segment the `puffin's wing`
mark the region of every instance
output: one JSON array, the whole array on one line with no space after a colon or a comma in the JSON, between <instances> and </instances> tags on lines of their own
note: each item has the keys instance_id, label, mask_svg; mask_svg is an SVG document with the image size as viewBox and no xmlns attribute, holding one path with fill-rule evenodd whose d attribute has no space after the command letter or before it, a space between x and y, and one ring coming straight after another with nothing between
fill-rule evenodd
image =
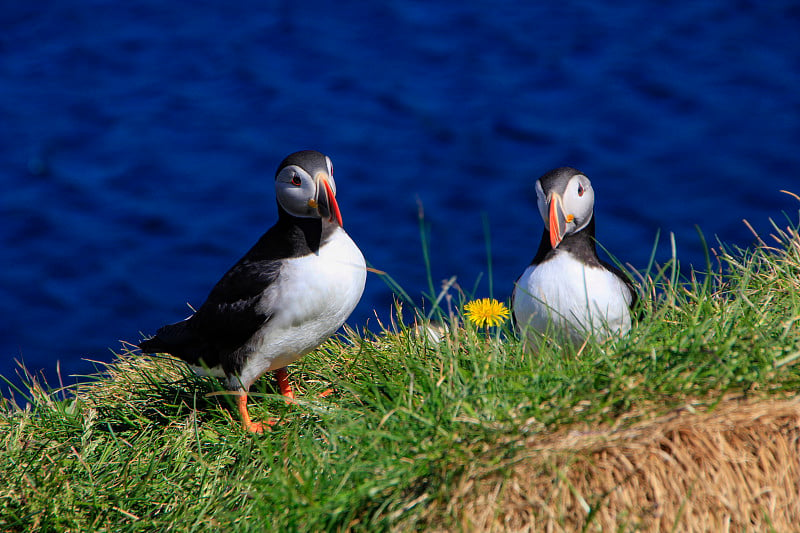
<instances>
[{"instance_id":1,"label":"puffin's wing","mask_svg":"<svg viewBox=\"0 0 800 533\"><path fill-rule=\"evenodd\" d=\"M180 322L163 326L157 332L155 336L140 343L139 347L146 353L168 353L183 359L192 364L200 364L200 360L209 367L218 366L221 357L229 354L241 347L274 315L269 308L269 290L278 278L281 266L280 260L251 261L246 256L227 272L212 290L207 299L194 315Z\"/></svg>"},{"instance_id":2,"label":"puffin's wing","mask_svg":"<svg viewBox=\"0 0 800 533\"><path fill-rule=\"evenodd\" d=\"M601 259L600 258L600 263L608 270L610 271L623 281L629 290L631 295L631 301L629 305L630 310L634 310L638 304L639 297L638 292L630 276L617 267Z\"/></svg>"},{"instance_id":3,"label":"puffin's wing","mask_svg":"<svg viewBox=\"0 0 800 533\"><path fill-rule=\"evenodd\" d=\"M230 353L244 345L275 313L270 307L270 289L279 277L282 262L278 260L251 261L245 258L227 272L212 290L206 301L191 319L193 328L213 345L219 353Z\"/></svg>"}]
</instances>

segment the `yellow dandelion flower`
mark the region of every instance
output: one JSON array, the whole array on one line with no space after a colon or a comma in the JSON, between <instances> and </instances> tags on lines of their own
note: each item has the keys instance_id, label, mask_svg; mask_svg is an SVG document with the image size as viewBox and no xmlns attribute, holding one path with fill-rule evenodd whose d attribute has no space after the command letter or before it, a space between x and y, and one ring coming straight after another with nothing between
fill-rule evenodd
<instances>
[{"instance_id":1,"label":"yellow dandelion flower","mask_svg":"<svg viewBox=\"0 0 800 533\"><path fill-rule=\"evenodd\" d=\"M464 306L465 313L468 320L478 326L497 326L503 323L508 317L509 311L504 304L495 299L485 298L477 300L471 301Z\"/></svg>"}]
</instances>

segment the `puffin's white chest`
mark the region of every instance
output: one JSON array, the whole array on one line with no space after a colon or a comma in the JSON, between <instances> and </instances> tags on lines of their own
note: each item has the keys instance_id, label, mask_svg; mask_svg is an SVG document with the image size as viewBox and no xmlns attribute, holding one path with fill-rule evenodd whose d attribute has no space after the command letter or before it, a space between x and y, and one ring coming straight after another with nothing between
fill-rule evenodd
<instances>
[{"instance_id":1,"label":"puffin's white chest","mask_svg":"<svg viewBox=\"0 0 800 533\"><path fill-rule=\"evenodd\" d=\"M278 279L266 291L259 304L262 310L273 315L266 325L250 341L248 347L251 353L238 378L243 386L248 387L264 372L281 368L311 351L339 329L354 309L362 295L366 278L366 266L362 253L346 233L340 227L321 249L315 254L287 260L282 267Z\"/></svg>"},{"instance_id":2,"label":"puffin's white chest","mask_svg":"<svg viewBox=\"0 0 800 533\"><path fill-rule=\"evenodd\" d=\"M551 323L569 336L573 342L582 342L590 332L600 339L615 334L624 334L631 328L630 305L633 296L626 284L613 273L603 268L587 266L567 252L562 252L537 266L529 266L518 281L514 292L513 307L519 328L533 340L535 332L546 333Z\"/></svg>"}]
</instances>

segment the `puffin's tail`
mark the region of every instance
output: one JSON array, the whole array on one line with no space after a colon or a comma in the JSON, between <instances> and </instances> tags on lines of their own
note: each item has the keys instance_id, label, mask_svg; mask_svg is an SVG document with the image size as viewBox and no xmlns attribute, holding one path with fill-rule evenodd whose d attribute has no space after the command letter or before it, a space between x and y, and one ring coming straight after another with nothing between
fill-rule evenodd
<instances>
[{"instance_id":1,"label":"puffin's tail","mask_svg":"<svg viewBox=\"0 0 800 533\"><path fill-rule=\"evenodd\" d=\"M156 335L139 343L139 347L143 353L164 353L176 356L190 363L195 364L202 355L202 341L196 335L188 320L185 320L177 323L163 326L157 331Z\"/></svg>"},{"instance_id":2,"label":"puffin's tail","mask_svg":"<svg viewBox=\"0 0 800 533\"><path fill-rule=\"evenodd\" d=\"M142 352L147 354L160 353L170 353L170 349L168 345L161 339L157 335L139 343L138 346Z\"/></svg>"}]
</instances>

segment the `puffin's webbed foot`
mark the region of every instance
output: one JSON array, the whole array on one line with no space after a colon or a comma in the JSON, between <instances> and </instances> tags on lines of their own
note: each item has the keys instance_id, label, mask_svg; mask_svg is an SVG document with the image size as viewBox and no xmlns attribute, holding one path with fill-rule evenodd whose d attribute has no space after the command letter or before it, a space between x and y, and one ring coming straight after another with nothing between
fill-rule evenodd
<instances>
[{"instance_id":1,"label":"puffin's webbed foot","mask_svg":"<svg viewBox=\"0 0 800 533\"><path fill-rule=\"evenodd\" d=\"M270 418L266 423L262 422L255 422L251 420L247 407L247 395L246 391L241 391L237 400L237 405L242 421L244 429L249 432L261 434L266 430L270 429L270 427L278 422L278 418Z\"/></svg>"}]
</instances>

